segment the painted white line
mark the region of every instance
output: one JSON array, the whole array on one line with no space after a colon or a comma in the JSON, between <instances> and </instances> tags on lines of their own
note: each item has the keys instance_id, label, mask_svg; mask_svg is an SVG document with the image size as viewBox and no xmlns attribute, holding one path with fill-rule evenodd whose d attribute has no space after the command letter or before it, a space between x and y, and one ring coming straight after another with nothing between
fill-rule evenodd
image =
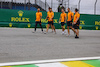
<instances>
[{"instance_id":1,"label":"painted white line","mask_svg":"<svg viewBox=\"0 0 100 67\"><path fill-rule=\"evenodd\" d=\"M34 61L30 61L18 62L14 62L4 63L0 63L0 66L9 66L16 65L20 65L33 64L38 64L51 63L61 62L70 61L75 61L88 60L100 59L100 57L86 57L84 58L74 58L62 59L58 59L50 60L46 60Z\"/></svg>"},{"instance_id":2,"label":"painted white line","mask_svg":"<svg viewBox=\"0 0 100 67\"><path fill-rule=\"evenodd\" d=\"M69 67L67 66L66 66L60 63L49 63L45 64L36 64L36 66L43 67Z\"/></svg>"}]
</instances>

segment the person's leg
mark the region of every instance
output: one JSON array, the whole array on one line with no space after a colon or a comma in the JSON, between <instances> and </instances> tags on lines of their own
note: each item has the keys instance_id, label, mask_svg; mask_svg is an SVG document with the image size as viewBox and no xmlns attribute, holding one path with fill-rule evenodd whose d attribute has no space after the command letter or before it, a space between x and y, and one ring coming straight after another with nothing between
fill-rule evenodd
<instances>
[{"instance_id":1,"label":"person's leg","mask_svg":"<svg viewBox=\"0 0 100 67\"><path fill-rule=\"evenodd\" d=\"M37 26L38 22L36 22L35 25L35 30L33 31L36 31Z\"/></svg>"},{"instance_id":2,"label":"person's leg","mask_svg":"<svg viewBox=\"0 0 100 67\"><path fill-rule=\"evenodd\" d=\"M39 23L40 27L41 27L41 31L43 31L43 29L41 23Z\"/></svg>"},{"instance_id":3,"label":"person's leg","mask_svg":"<svg viewBox=\"0 0 100 67\"><path fill-rule=\"evenodd\" d=\"M49 25L48 23L46 32L48 32L48 30L50 26L50 23Z\"/></svg>"},{"instance_id":4,"label":"person's leg","mask_svg":"<svg viewBox=\"0 0 100 67\"><path fill-rule=\"evenodd\" d=\"M76 33L75 29L71 27L70 27L74 33Z\"/></svg>"},{"instance_id":5,"label":"person's leg","mask_svg":"<svg viewBox=\"0 0 100 67\"><path fill-rule=\"evenodd\" d=\"M70 27L75 34L75 31L73 30L75 30L71 25Z\"/></svg>"},{"instance_id":6,"label":"person's leg","mask_svg":"<svg viewBox=\"0 0 100 67\"><path fill-rule=\"evenodd\" d=\"M79 21L76 23L77 33L75 38L79 38L79 29L80 21Z\"/></svg>"},{"instance_id":7,"label":"person's leg","mask_svg":"<svg viewBox=\"0 0 100 67\"><path fill-rule=\"evenodd\" d=\"M79 38L79 24L77 24L77 35Z\"/></svg>"},{"instance_id":8,"label":"person's leg","mask_svg":"<svg viewBox=\"0 0 100 67\"><path fill-rule=\"evenodd\" d=\"M75 33L74 29L71 25L70 28L74 33L75 35Z\"/></svg>"},{"instance_id":9,"label":"person's leg","mask_svg":"<svg viewBox=\"0 0 100 67\"><path fill-rule=\"evenodd\" d=\"M55 27L53 23L52 22L52 27L55 33L56 33Z\"/></svg>"},{"instance_id":10,"label":"person's leg","mask_svg":"<svg viewBox=\"0 0 100 67\"><path fill-rule=\"evenodd\" d=\"M64 34L64 30L65 30L64 26L64 22L61 22L62 34Z\"/></svg>"},{"instance_id":11,"label":"person's leg","mask_svg":"<svg viewBox=\"0 0 100 67\"><path fill-rule=\"evenodd\" d=\"M76 32L76 35L78 35L76 29L75 31L76 25L74 23L73 28L71 25L70 27L75 34Z\"/></svg>"},{"instance_id":12,"label":"person's leg","mask_svg":"<svg viewBox=\"0 0 100 67\"><path fill-rule=\"evenodd\" d=\"M66 23L63 23L63 31L65 31L65 29L64 24Z\"/></svg>"},{"instance_id":13,"label":"person's leg","mask_svg":"<svg viewBox=\"0 0 100 67\"><path fill-rule=\"evenodd\" d=\"M66 30L65 29L62 25L61 28L62 26L62 31Z\"/></svg>"},{"instance_id":14,"label":"person's leg","mask_svg":"<svg viewBox=\"0 0 100 67\"><path fill-rule=\"evenodd\" d=\"M77 35L79 38L79 29L77 29Z\"/></svg>"},{"instance_id":15,"label":"person's leg","mask_svg":"<svg viewBox=\"0 0 100 67\"><path fill-rule=\"evenodd\" d=\"M53 33L53 26L54 25L50 24L52 31Z\"/></svg>"},{"instance_id":16,"label":"person's leg","mask_svg":"<svg viewBox=\"0 0 100 67\"><path fill-rule=\"evenodd\" d=\"M54 24L53 27L54 31L56 34L56 30Z\"/></svg>"},{"instance_id":17,"label":"person's leg","mask_svg":"<svg viewBox=\"0 0 100 67\"><path fill-rule=\"evenodd\" d=\"M53 25L51 25L52 33L53 31Z\"/></svg>"},{"instance_id":18,"label":"person's leg","mask_svg":"<svg viewBox=\"0 0 100 67\"><path fill-rule=\"evenodd\" d=\"M65 28L62 26L61 25L62 31L62 35L64 35Z\"/></svg>"},{"instance_id":19,"label":"person's leg","mask_svg":"<svg viewBox=\"0 0 100 67\"><path fill-rule=\"evenodd\" d=\"M79 38L79 29L77 29L77 33L75 37L75 38Z\"/></svg>"},{"instance_id":20,"label":"person's leg","mask_svg":"<svg viewBox=\"0 0 100 67\"><path fill-rule=\"evenodd\" d=\"M68 27L67 25L68 35L70 35L69 25Z\"/></svg>"},{"instance_id":21,"label":"person's leg","mask_svg":"<svg viewBox=\"0 0 100 67\"><path fill-rule=\"evenodd\" d=\"M67 21L67 27L68 35L70 35L70 28L69 30L70 25L70 21Z\"/></svg>"},{"instance_id":22,"label":"person's leg","mask_svg":"<svg viewBox=\"0 0 100 67\"><path fill-rule=\"evenodd\" d=\"M61 26L62 30L63 32L63 26Z\"/></svg>"},{"instance_id":23,"label":"person's leg","mask_svg":"<svg viewBox=\"0 0 100 67\"><path fill-rule=\"evenodd\" d=\"M79 38L79 25L76 24L76 29L77 29L75 38Z\"/></svg>"}]
</instances>

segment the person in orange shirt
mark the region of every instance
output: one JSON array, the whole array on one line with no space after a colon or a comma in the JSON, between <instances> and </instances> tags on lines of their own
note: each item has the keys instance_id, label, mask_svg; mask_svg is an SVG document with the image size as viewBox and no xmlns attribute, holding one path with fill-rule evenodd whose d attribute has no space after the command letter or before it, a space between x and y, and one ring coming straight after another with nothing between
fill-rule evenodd
<instances>
[{"instance_id":1,"label":"person in orange shirt","mask_svg":"<svg viewBox=\"0 0 100 67\"><path fill-rule=\"evenodd\" d=\"M53 32L53 28L56 35L56 32L55 27L53 21L54 15L54 11L53 13L52 8L49 7L49 11L47 13L46 21L48 18L48 23L46 32L48 32L49 27L51 26Z\"/></svg>"},{"instance_id":2,"label":"person in orange shirt","mask_svg":"<svg viewBox=\"0 0 100 67\"><path fill-rule=\"evenodd\" d=\"M75 38L79 38L79 31L80 19L80 15L77 8L76 7L75 12L73 23L73 28L76 29L77 29Z\"/></svg>"},{"instance_id":3,"label":"person in orange shirt","mask_svg":"<svg viewBox=\"0 0 100 67\"><path fill-rule=\"evenodd\" d=\"M65 22L66 24L67 15L64 10L65 9L61 9L62 12L60 16L59 23L61 23L62 32L62 36L63 34L67 34L66 33L64 26Z\"/></svg>"},{"instance_id":4,"label":"person in orange shirt","mask_svg":"<svg viewBox=\"0 0 100 67\"><path fill-rule=\"evenodd\" d=\"M68 15L67 24L68 36L70 36L70 33L69 26L72 30L72 25L74 14L75 13L71 12L70 8L66 9L68 10Z\"/></svg>"},{"instance_id":5,"label":"person in orange shirt","mask_svg":"<svg viewBox=\"0 0 100 67\"><path fill-rule=\"evenodd\" d=\"M41 29L43 33L43 29L41 24L42 12L40 12L40 8L38 8L36 14L36 18L35 22L36 20L35 25L35 29L33 33L36 32L37 24L39 24L41 28Z\"/></svg>"}]
</instances>

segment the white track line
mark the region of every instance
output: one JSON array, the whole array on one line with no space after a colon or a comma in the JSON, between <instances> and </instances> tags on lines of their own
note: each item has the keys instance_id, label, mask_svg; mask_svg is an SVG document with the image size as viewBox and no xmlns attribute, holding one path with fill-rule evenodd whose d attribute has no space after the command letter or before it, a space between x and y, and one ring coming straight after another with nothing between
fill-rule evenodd
<instances>
[{"instance_id":1,"label":"white track line","mask_svg":"<svg viewBox=\"0 0 100 67\"><path fill-rule=\"evenodd\" d=\"M16 65L20 65L33 64L38 64L51 63L59 62L72 61L76 61L85 60L89 60L100 59L100 57L87 57L83 58L74 58L62 59L58 59L50 60L46 60L34 61L30 61L18 62L14 62L4 63L0 63L0 66L9 66Z\"/></svg>"}]
</instances>

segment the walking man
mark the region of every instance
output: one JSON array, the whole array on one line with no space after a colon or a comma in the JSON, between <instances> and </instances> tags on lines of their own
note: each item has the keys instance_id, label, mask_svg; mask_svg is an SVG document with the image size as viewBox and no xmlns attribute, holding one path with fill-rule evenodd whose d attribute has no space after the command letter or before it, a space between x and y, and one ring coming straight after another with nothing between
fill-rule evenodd
<instances>
[{"instance_id":1,"label":"walking man","mask_svg":"<svg viewBox=\"0 0 100 67\"><path fill-rule=\"evenodd\" d=\"M70 29L69 28L73 29L72 28L72 24L74 15L73 11L72 13L69 7L67 10L68 10L68 15L67 24L68 36L70 36Z\"/></svg>"},{"instance_id":2,"label":"walking man","mask_svg":"<svg viewBox=\"0 0 100 67\"><path fill-rule=\"evenodd\" d=\"M36 20L35 25L35 29L33 33L36 32L37 25L39 24L41 28L41 30L44 34L43 29L41 24L42 12L40 12L40 8L38 8L36 14L36 18L35 22Z\"/></svg>"},{"instance_id":3,"label":"walking man","mask_svg":"<svg viewBox=\"0 0 100 67\"><path fill-rule=\"evenodd\" d=\"M66 34L66 29L65 31L64 24L66 23L67 15L64 10L65 9L61 9L62 12L60 16L59 22L61 22L62 34L62 35Z\"/></svg>"},{"instance_id":4,"label":"walking man","mask_svg":"<svg viewBox=\"0 0 100 67\"><path fill-rule=\"evenodd\" d=\"M48 10L46 19L48 19L48 23L46 32L48 32L49 27L51 26L52 30L53 32L53 29L56 35L56 32L55 27L53 21L54 15L54 11L53 13L52 8L49 7L49 12Z\"/></svg>"}]
</instances>

